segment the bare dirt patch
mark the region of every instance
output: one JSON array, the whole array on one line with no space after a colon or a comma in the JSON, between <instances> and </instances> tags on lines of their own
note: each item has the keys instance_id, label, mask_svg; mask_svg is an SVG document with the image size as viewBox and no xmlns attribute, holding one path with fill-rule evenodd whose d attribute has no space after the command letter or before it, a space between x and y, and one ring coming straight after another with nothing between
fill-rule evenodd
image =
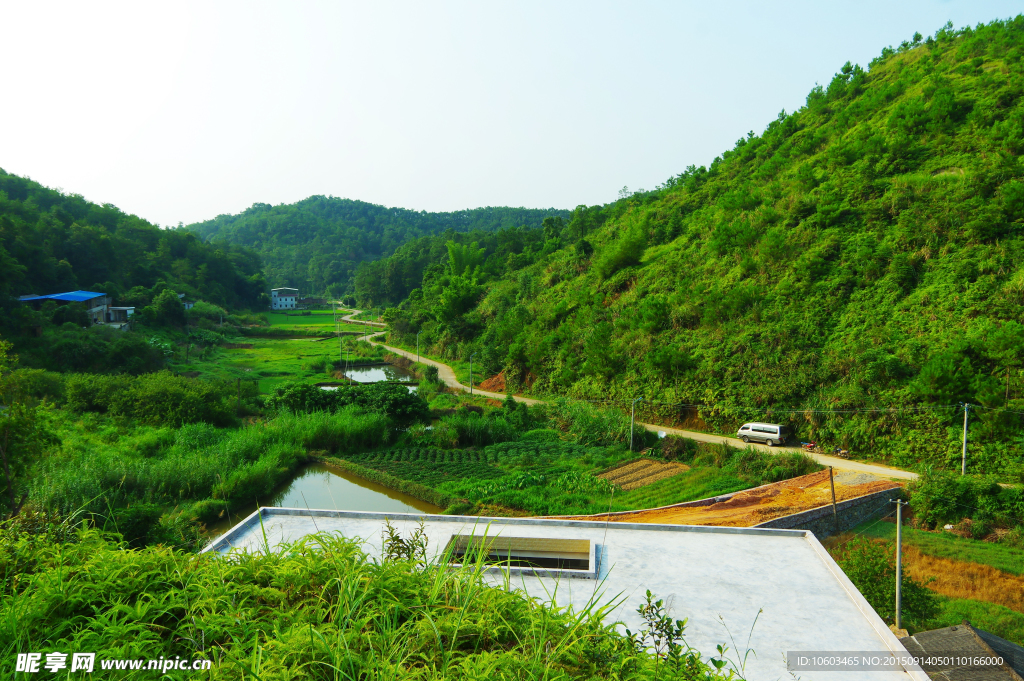
<instances>
[{"instance_id":1,"label":"bare dirt patch","mask_svg":"<svg viewBox=\"0 0 1024 681\"><path fill-rule=\"evenodd\" d=\"M497 375L493 376L478 384L479 388L486 391L504 393L506 392L506 381L504 371L500 371Z\"/></svg>"},{"instance_id":2,"label":"bare dirt patch","mask_svg":"<svg viewBox=\"0 0 1024 681\"><path fill-rule=\"evenodd\" d=\"M721 502L696 507L678 506L644 510L618 515L601 514L590 516L580 516L579 519L631 522L748 527L780 517L812 509L831 503L829 471L820 472L740 492ZM899 483L870 476L870 481L862 477L851 478L859 482L845 485L837 480L835 485L836 501L843 501L879 491L899 487Z\"/></svg>"},{"instance_id":3,"label":"bare dirt patch","mask_svg":"<svg viewBox=\"0 0 1024 681\"><path fill-rule=\"evenodd\" d=\"M596 476L609 481L618 486L625 491L636 489L689 470L689 466L675 462L664 462L648 459L641 459L614 468Z\"/></svg>"}]
</instances>

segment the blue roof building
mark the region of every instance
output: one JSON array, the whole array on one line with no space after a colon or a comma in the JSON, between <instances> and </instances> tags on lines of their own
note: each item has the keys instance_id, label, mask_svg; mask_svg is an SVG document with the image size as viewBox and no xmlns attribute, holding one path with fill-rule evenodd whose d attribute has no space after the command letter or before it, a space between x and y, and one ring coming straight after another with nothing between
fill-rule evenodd
<instances>
[{"instance_id":1,"label":"blue roof building","mask_svg":"<svg viewBox=\"0 0 1024 681\"><path fill-rule=\"evenodd\" d=\"M94 292L79 290L69 292L38 296L38 295L21 296L19 300L23 302L40 301L51 300L69 302L86 302L101 297L105 297L107 294L100 292Z\"/></svg>"},{"instance_id":2,"label":"blue roof building","mask_svg":"<svg viewBox=\"0 0 1024 681\"><path fill-rule=\"evenodd\" d=\"M60 304L76 302L85 303L92 324L99 324L115 322L126 322L131 313L126 310L131 309L133 313L134 308L118 308L126 311L121 313L118 319L114 319L110 305L112 301L108 298L106 293L78 290L69 292L44 295L29 295L20 297L18 301L31 304L37 309L46 301L53 300Z\"/></svg>"}]
</instances>

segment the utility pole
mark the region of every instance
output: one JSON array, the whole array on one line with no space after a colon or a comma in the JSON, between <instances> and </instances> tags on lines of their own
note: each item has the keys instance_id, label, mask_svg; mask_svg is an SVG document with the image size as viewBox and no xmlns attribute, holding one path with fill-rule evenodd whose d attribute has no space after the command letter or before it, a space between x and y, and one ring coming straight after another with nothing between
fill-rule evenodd
<instances>
[{"instance_id":1,"label":"utility pole","mask_svg":"<svg viewBox=\"0 0 1024 681\"><path fill-rule=\"evenodd\" d=\"M840 531L838 518L835 492L833 476L833 467L829 465L830 482L832 501L834 520L835 534L838 535Z\"/></svg>"},{"instance_id":2,"label":"utility pole","mask_svg":"<svg viewBox=\"0 0 1024 681\"><path fill-rule=\"evenodd\" d=\"M643 397L633 399L631 406L631 416L630 439L630 451L633 451L634 441L634 432L635 410L635 406L637 402L642 401Z\"/></svg>"},{"instance_id":3,"label":"utility pole","mask_svg":"<svg viewBox=\"0 0 1024 681\"><path fill-rule=\"evenodd\" d=\"M966 464L967 442L968 414L971 405L967 403L960 403L964 408L963 442L962 449L962 475L966 475Z\"/></svg>"},{"instance_id":4,"label":"utility pole","mask_svg":"<svg viewBox=\"0 0 1024 681\"><path fill-rule=\"evenodd\" d=\"M895 625L896 629L902 629L901 608L902 555L901 554L902 534L901 511L902 507L908 503L898 499L894 501L897 505L896 524L897 524L896 541L896 584L895 607Z\"/></svg>"},{"instance_id":5,"label":"utility pole","mask_svg":"<svg viewBox=\"0 0 1024 681\"><path fill-rule=\"evenodd\" d=\"M473 359L476 353L472 353L470 359L470 394L473 395Z\"/></svg>"},{"instance_id":6,"label":"utility pole","mask_svg":"<svg viewBox=\"0 0 1024 681\"><path fill-rule=\"evenodd\" d=\"M416 337L416 345L417 351L416 349L417 358L416 360L418 364L420 361L420 354L419 337L421 332L417 332Z\"/></svg>"}]
</instances>

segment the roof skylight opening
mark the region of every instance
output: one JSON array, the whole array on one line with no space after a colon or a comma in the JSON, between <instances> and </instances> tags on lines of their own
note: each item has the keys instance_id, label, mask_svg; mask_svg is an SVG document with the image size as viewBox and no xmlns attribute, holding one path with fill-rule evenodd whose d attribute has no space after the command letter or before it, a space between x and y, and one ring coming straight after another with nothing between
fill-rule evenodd
<instances>
[{"instance_id":1,"label":"roof skylight opening","mask_svg":"<svg viewBox=\"0 0 1024 681\"><path fill-rule=\"evenodd\" d=\"M508 571L514 573L539 576L565 576L592 579L597 577L595 546L590 540L580 539L464 535L452 535L446 547L451 564L473 564L478 560L488 567L486 571L491 572Z\"/></svg>"}]
</instances>

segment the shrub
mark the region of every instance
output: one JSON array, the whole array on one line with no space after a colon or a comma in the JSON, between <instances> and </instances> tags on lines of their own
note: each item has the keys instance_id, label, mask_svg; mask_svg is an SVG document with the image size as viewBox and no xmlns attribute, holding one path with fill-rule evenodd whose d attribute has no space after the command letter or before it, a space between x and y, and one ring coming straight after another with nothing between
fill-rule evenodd
<instances>
[{"instance_id":1,"label":"shrub","mask_svg":"<svg viewBox=\"0 0 1024 681\"><path fill-rule=\"evenodd\" d=\"M640 263L646 246L646 238L643 230L638 227L633 227L620 236L617 240L605 245L599 249L593 260L595 269L602 279L607 279L620 270Z\"/></svg>"},{"instance_id":2,"label":"shrub","mask_svg":"<svg viewBox=\"0 0 1024 681\"><path fill-rule=\"evenodd\" d=\"M144 323L150 326L158 326L183 327L186 321L184 305L176 292L166 288L154 298L151 305L142 308L138 313Z\"/></svg>"},{"instance_id":3,"label":"shrub","mask_svg":"<svg viewBox=\"0 0 1024 681\"><path fill-rule=\"evenodd\" d=\"M508 422L505 418L493 415L485 416L476 412L459 410L455 413L444 417L435 425L432 438L439 447L483 447L496 443L517 440L521 431L516 425Z\"/></svg>"},{"instance_id":4,"label":"shrub","mask_svg":"<svg viewBox=\"0 0 1024 681\"><path fill-rule=\"evenodd\" d=\"M895 618L895 545L855 537L841 544L832 550L832 556L880 617L888 623L893 623ZM937 601L934 594L903 571L901 588L902 616L906 623L918 627L937 614Z\"/></svg>"},{"instance_id":5,"label":"shrub","mask_svg":"<svg viewBox=\"0 0 1024 681\"><path fill-rule=\"evenodd\" d=\"M190 423L204 422L219 425L228 425L232 420L231 409L228 404L229 392L225 387L199 380L176 376L167 371L138 377L132 381L127 389L115 393L111 400L109 410L112 415L138 419L153 425L171 425L178 426Z\"/></svg>"},{"instance_id":6,"label":"shrub","mask_svg":"<svg viewBox=\"0 0 1024 681\"><path fill-rule=\"evenodd\" d=\"M911 502L916 522L927 528L941 527L946 524L955 524L965 518L988 523L1003 516L1000 500L1001 488L994 480L980 479L947 472L928 471L910 486Z\"/></svg>"},{"instance_id":7,"label":"shrub","mask_svg":"<svg viewBox=\"0 0 1024 681\"><path fill-rule=\"evenodd\" d=\"M534 429L526 432L522 435L521 439L525 441L546 442L554 442L560 440L560 434L558 431L551 429Z\"/></svg>"},{"instance_id":8,"label":"shrub","mask_svg":"<svg viewBox=\"0 0 1024 681\"><path fill-rule=\"evenodd\" d=\"M231 393L226 387L194 379L177 376L165 371L136 377L87 374L75 374L67 377L65 387L67 406L71 411L108 413L113 416L137 419L148 424L178 426L190 423L204 422L219 425L228 425L232 420L228 399Z\"/></svg>"},{"instance_id":9,"label":"shrub","mask_svg":"<svg viewBox=\"0 0 1024 681\"><path fill-rule=\"evenodd\" d=\"M0 398L7 400L31 398L37 400L46 400L52 403L61 403L64 398L64 376L59 373L37 369L20 368L11 372L4 377L3 388L4 392Z\"/></svg>"},{"instance_id":10,"label":"shrub","mask_svg":"<svg viewBox=\"0 0 1024 681\"><path fill-rule=\"evenodd\" d=\"M574 440L584 445L606 445L618 442L629 442L630 434L630 417L617 410L600 408L589 403L559 399L548 403L545 408L548 416L558 429L569 434ZM653 441L657 436L644 430L643 426L636 426L634 430L634 441L640 443Z\"/></svg>"},{"instance_id":11,"label":"shrub","mask_svg":"<svg viewBox=\"0 0 1024 681\"><path fill-rule=\"evenodd\" d=\"M661 440L660 447L662 454L666 460L671 460L688 461L692 459L696 449L694 446L696 442L690 439L672 435L668 435Z\"/></svg>"},{"instance_id":12,"label":"shrub","mask_svg":"<svg viewBox=\"0 0 1024 681\"><path fill-rule=\"evenodd\" d=\"M287 409L295 413L304 413L321 411L332 412L350 405L357 405L365 409L384 414L402 422L411 422L425 419L428 415L427 404L415 393L411 393L405 386L385 383L377 383L365 385L341 386L334 390L324 390L314 385L298 383L278 387L273 401L275 406Z\"/></svg>"}]
</instances>

